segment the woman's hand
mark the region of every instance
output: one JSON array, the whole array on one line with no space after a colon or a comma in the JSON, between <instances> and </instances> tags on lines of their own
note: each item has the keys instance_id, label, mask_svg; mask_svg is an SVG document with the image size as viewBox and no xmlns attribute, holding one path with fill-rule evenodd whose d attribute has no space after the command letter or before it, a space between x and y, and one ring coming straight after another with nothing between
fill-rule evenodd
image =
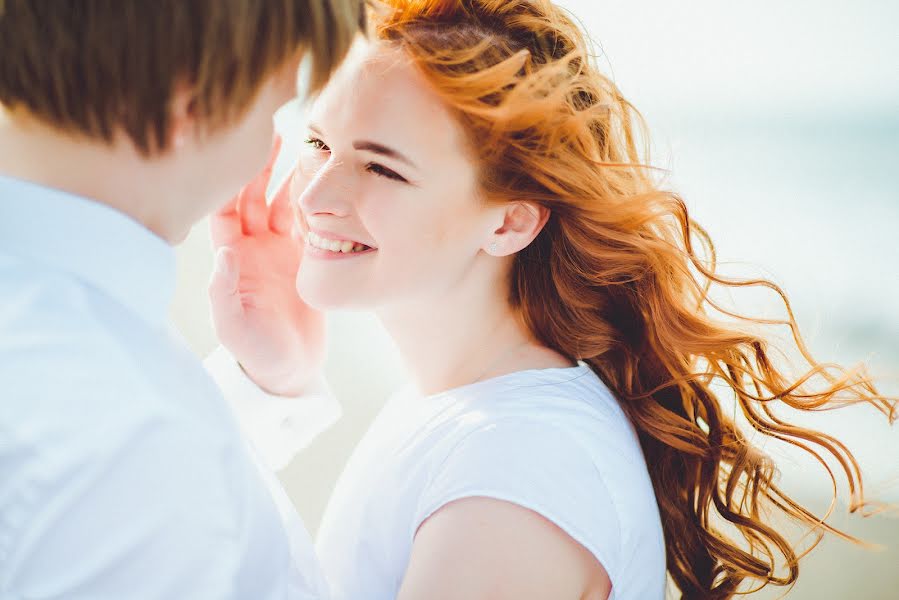
<instances>
[{"instance_id":1,"label":"woman's hand","mask_svg":"<svg viewBox=\"0 0 899 600\"><path fill-rule=\"evenodd\" d=\"M298 396L320 369L324 356L324 316L301 301L296 291L295 282L304 247L298 236L292 235L295 226L289 198L289 179L276 194L270 205L266 204L265 194L281 144L281 138L276 136L269 162L259 176L243 188L227 205L210 217L210 229L215 253L215 268L209 287L212 317L219 340L234 356L251 379L269 393L287 396Z\"/></svg>"}]
</instances>

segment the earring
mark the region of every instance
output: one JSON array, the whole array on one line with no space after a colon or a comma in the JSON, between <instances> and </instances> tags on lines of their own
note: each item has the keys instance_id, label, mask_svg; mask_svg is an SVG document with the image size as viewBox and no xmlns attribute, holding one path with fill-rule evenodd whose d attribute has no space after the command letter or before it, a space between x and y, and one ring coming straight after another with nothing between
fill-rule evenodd
<instances>
[{"instance_id":1,"label":"earring","mask_svg":"<svg viewBox=\"0 0 899 600\"><path fill-rule=\"evenodd\" d=\"M490 252L495 254L498 250L498 245L495 241L491 243L490 248L489 247Z\"/></svg>"}]
</instances>

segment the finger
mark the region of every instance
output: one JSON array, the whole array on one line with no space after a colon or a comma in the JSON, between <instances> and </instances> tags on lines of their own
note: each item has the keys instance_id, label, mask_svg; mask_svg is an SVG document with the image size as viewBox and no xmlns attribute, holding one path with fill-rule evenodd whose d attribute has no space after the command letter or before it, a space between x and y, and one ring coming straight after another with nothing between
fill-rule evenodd
<instances>
[{"instance_id":1,"label":"finger","mask_svg":"<svg viewBox=\"0 0 899 600\"><path fill-rule=\"evenodd\" d=\"M284 182L272 200L269 209L269 227L274 233L281 234L286 234L290 232L294 221L292 208L290 200L291 182L294 175L290 175Z\"/></svg>"},{"instance_id":2,"label":"finger","mask_svg":"<svg viewBox=\"0 0 899 600\"><path fill-rule=\"evenodd\" d=\"M282 138L276 131L273 136L272 144L269 159L263 171L267 171L270 173L276 162L282 146Z\"/></svg>"},{"instance_id":3,"label":"finger","mask_svg":"<svg viewBox=\"0 0 899 600\"><path fill-rule=\"evenodd\" d=\"M209 222L209 227L210 235L214 248L233 244L243 236L242 227L239 215L237 211L237 195L225 205L210 215Z\"/></svg>"},{"instance_id":4,"label":"finger","mask_svg":"<svg viewBox=\"0 0 899 600\"><path fill-rule=\"evenodd\" d=\"M268 230L268 213L266 201L266 193L274 166L281 148L281 137L276 134L274 138L269 160L262 172L241 191L238 197L237 211L241 216L243 232L248 235L256 235Z\"/></svg>"},{"instance_id":5,"label":"finger","mask_svg":"<svg viewBox=\"0 0 899 600\"><path fill-rule=\"evenodd\" d=\"M265 197L266 182L269 174L263 173L244 187L238 195L237 204L237 211L240 221L242 233L249 236L260 234L267 228L267 209Z\"/></svg>"},{"instance_id":6,"label":"finger","mask_svg":"<svg viewBox=\"0 0 899 600\"><path fill-rule=\"evenodd\" d=\"M243 318L243 307L239 291L240 270L236 254L232 248L223 246L216 252L214 269L208 288L212 318L217 332L220 338L227 338Z\"/></svg>"}]
</instances>

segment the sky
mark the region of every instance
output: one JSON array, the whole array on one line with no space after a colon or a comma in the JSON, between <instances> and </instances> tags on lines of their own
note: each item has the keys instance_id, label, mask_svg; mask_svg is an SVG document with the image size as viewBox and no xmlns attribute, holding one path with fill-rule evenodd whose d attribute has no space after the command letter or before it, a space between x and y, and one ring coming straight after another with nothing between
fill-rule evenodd
<instances>
[{"instance_id":1,"label":"sky","mask_svg":"<svg viewBox=\"0 0 899 600\"><path fill-rule=\"evenodd\" d=\"M638 2L599 0L560 0L582 22L602 51L602 64L610 68L619 87L641 110L683 112L695 111L733 113L748 112L833 115L853 111L899 113L899 1L863 0L848 2L801 0L756 0L749 2L642 0Z\"/></svg>"}]
</instances>

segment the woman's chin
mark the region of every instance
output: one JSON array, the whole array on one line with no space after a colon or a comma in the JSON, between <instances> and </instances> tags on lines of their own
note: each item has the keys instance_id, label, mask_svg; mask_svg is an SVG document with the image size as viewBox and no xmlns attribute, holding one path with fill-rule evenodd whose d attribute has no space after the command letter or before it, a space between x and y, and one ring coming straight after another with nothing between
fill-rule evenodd
<instances>
[{"instance_id":1,"label":"woman's chin","mask_svg":"<svg viewBox=\"0 0 899 600\"><path fill-rule=\"evenodd\" d=\"M325 311L344 309L363 309L367 307L360 300L358 293L354 293L349 290L344 290L337 286L324 284L318 281L306 281L300 273L297 279L296 289L301 299L308 305L316 310Z\"/></svg>"}]
</instances>

